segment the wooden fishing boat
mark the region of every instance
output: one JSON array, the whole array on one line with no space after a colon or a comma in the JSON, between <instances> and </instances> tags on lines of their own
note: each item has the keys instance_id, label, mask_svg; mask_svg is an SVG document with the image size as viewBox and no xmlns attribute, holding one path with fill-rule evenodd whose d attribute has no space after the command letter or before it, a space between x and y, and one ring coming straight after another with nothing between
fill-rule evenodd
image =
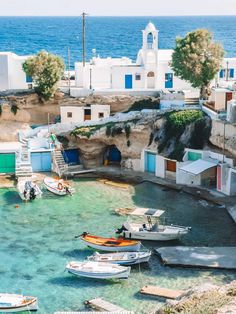
<instances>
[{"instance_id":1,"label":"wooden fishing boat","mask_svg":"<svg viewBox=\"0 0 236 314\"><path fill-rule=\"evenodd\" d=\"M126 266L127 265L133 265L141 263L148 262L152 253L150 252L152 251L142 251L138 252L129 252L111 253L101 254L97 252L94 253L94 255L88 257L88 260L92 261L110 263L122 265Z\"/></svg>"},{"instance_id":2,"label":"wooden fishing boat","mask_svg":"<svg viewBox=\"0 0 236 314\"><path fill-rule=\"evenodd\" d=\"M141 222L134 222L129 219L123 224L121 228L117 229L116 234L122 234L124 238L143 240L156 241L165 241L176 240L187 234L191 229L190 227L181 226L173 225L166 225L160 224L158 219L165 211L156 209L149 208L137 208L129 215L144 217L146 218L146 221L142 220Z\"/></svg>"},{"instance_id":3,"label":"wooden fishing boat","mask_svg":"<svg viewBox=\"0 0 236 314\"><path fill-rule=\"evenodd\" d=\"M67 195L71 195L74 193L74 189L72 188L68 182L66 182L62 179L56 179L48 177L47 176L44 180L44 184L47 189L51 192L57 195L62 196Z\"/></svg>"},{"instance_id":4,"label":"wooden fishing boat","mask_svg":"<svg viewBox=\"0 0 236 314\"><path fill-rule=\"evenodd\" d=\"M17 188L20 196L22 200L26 201L30 201L39 198L41 198L42 194L42 192L38 186L39 185L37 185L31 181L27 180L20 180L17 185Z\"/></svg>"},{"instance_id":5,"label":"wooden fishing boat","mask_svg":"<svg viewBox=\"0 0 236 314\"><path fill-rule=\"evenodd\" d=\"M73 261L66 265L66 269L68 272L73 274L77 276L81 276L86 277L100 279L126 279L129 277L131 268L113 264L109 263L101 263L92 261L88 261L80 262Z\"/></svg>"},{"instance_id":6,"label":"wooden fishing boat","mask_svg":"<svg viewBox=\"0 0 236 314\"><path fill-rule=\"evenodd\" d=\"M90 247L94 248L98 250L114 252L136 251L140 251L141 242L132 240L128 240L121 238L115 239L117 238L106 238L92 235L85 232L80 236L80 237L82 241Z\"/></svg>"},{"instance_id":7,"label":"wooden fishing boat","mask_svg":"<svg viewBox=\"0 0 236 314\"><path fill-rule=\"evenodd\" d=\"M38 310L38 302L36 297L19 295L17 294L11 294L3 293L1 294L0 295L0 312L3 313L10 313L28 311L34 311Z\"/></svg>"}]
</instances>

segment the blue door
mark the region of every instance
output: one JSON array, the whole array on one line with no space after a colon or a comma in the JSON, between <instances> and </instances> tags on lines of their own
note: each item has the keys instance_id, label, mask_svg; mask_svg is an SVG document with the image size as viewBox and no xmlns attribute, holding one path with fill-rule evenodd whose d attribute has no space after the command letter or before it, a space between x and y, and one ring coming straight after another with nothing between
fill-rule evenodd
<instances>
[{"instance_id":1,"label":"blue door","mask_svg":"<svg viewBox=\"0 0 236 314\"><path fill-rule=\"evenodd\" d=\"M117 147L113 146L112 147L111 146L109 150L109 154L108 158L110 162L113 162L120 163L122 158L121 159L121 154L119 150L118 151Z\"/></svg>"},{"instance_id":2,"label":"blue door","mask_svg":"<svg viewBox=\"0 0 236 314\"><path fill-rule=\"evenodd\" d=\"M133 87L133 79L132 75L125 75L125 89L132 89Z\"/></svg>"},{"instance_id":3,"label":"blue door","mask_svg":"<svg viewBox=\"0 0 236 314\"><path fill-rule=\"evenodd\" d=\"M155 173L156 169L156 154L148 152L146 152L145 157L145 170L146 172Z\"/></svg>"},{"instance_id":4,"label":"blue door","mask_svg":"<svg viewBox=\"0 0 236 314\"><path fill-rule=\"evenodd\" d=\"M166 73L165 76L165 88L173 88L173 73Z\"/></svg>"},{"instance_id":5,"label":"blue door","mask_svg":"<svg viewBox=\"0 0 236 314\"><path fill-rule=\"evenodd\" d=\"M64 159L66 163L72 165L76 165L80 164L79 153L78 149L72 149L68 150L65 150L63 154Z\"/></svg>"},{"instance_id":6,"label":"blue door","mask_svg":"<svg viewBox=\"0 0 236 314\"><path fill-rule=\"evenodd\" d=\"M50 172L51 170L51 152L39 152L35 153L31 153L31 165L34 173L35 172Z\"/></svg>"}]
</instances>

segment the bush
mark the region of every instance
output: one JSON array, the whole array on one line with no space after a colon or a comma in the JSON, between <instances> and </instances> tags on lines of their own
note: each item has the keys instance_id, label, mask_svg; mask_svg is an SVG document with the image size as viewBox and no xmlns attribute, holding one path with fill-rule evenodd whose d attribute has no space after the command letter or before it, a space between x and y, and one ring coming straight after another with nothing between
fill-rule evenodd
<instances>
[{"instance_id":1,"label":"bush","mask_svg":"<svg viewBox=\"0 0 236 314\"><path fill-rule=\"evenodd\" d=\"M118 126L114 126L111 131L111 136L114 137L117 135L122 134L123 128Z\"/></svg>"},{"instance_id":2,"label":"bush","mask_svg":"<svg viewBox=\"0 0 236 314\"><path fill-rule=\"evenodd\" d=\"M11 107L11 111L15 116L16 114L19 109L19 108L16 104L12 104Z\"/></svg>"},{"instance_id":3,"label":"bush","mask_svg":"<svg viewBox=\"0 0 236 314\"><path fill-rule=\"evenodd\" d=\"M131 132L131 128L129 124L126 124L124 128L127 140L129 137Z\"/></svg>"},{"instance_id":4,"label":"bush","mask_svg":"<svg viewBox=\"0 0 236 314\"><path fill-rule=\"evenodd\" d=\"M134 111L140 111L144 109L160 109L160 101L159 99L155 100L153 100L150 98L146 99L144 99L139 101L135 101L133 105L129 108L127 112Z\"/></svg>"},{"instance_id":5,"label":"bush","mask_svg":"<svg viewBox=\"0 0 236 314\"><path fill-rule=\"evenodd\" d=\"M168 126L169 127L173 130L175 131L178 130L182 130L189 124L198 120L202 119L204 116L203 112L199 110L183 110L181 111L174 112L168 113L166 114L166 118Z\"/></svg>"}]
</instances>

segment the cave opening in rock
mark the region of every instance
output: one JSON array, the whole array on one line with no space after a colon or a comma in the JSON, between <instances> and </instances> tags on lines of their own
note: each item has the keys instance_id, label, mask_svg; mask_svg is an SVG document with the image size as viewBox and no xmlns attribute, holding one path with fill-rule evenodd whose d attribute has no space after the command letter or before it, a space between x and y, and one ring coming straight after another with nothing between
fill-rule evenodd
<instances>
[{"instance_id":1,"label":"cave opening in rock","mask_svg":"<svg viewBox=\"0 0 236 314\"><path fill-rule=\"evenodd\" d=\"M106 147L104 155L104 165L115 166L120 166L121 160L122 160L122 156L120 150L115 146L117 145L110 145Z\"/></svg>"}]
</instances>

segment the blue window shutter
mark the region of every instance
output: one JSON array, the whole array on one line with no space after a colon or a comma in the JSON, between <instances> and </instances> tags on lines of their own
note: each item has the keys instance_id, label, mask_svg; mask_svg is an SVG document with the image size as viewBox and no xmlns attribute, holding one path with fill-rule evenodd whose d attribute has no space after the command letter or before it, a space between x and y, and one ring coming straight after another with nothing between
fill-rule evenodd
<instances>
[{"instance_id":1,"label":"blue window shutter","mask_svg":"<svg viewBox=\"0 0 236 314\"><path fill-rule=\"evenodd\" d=\"M225 70L221 69L223 70L220 70L220 78L224 78Z\"/></svg>"},{"instance_id":2,"label":"blue window shutter","mask_svg":"<svg viewBox=\"0 0 236 314\"><path fill-rule=\"evenodd\" d=\"M32 77L27 75L26 76L26 83L32 83L33 81Z\"/></svg>"},{"instance_id":3,"label":"blue window shutter","mask_svg":"<svg viewBox=\"0 0 236 314\"><path fill-rule=\"evenodd\" d=\"M234 68L232 68L228 71L231 72L229 74L230 78L234 78Z\"/></svg>"}]
</instances>

